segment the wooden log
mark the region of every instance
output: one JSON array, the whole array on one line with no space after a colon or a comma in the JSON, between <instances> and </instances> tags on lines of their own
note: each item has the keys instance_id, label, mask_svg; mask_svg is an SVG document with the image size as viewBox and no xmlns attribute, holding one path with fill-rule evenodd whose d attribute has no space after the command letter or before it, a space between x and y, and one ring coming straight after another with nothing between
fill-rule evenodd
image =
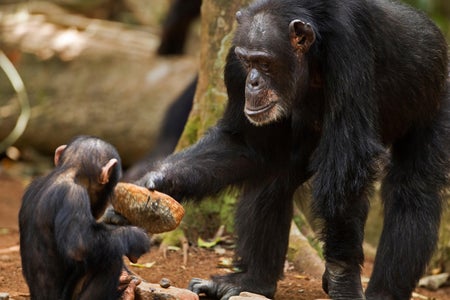
<instances>
[{"instance_id":1,"label":"wooden log","mask_svg":"<svg viewBox=\"0 0 450 300\"><path fill-rule=\"evenodd\" d=\"M167 195L157 191L151 191L143 187L128 183L118 183L115 189L115 196L112 200L112 204L115 210L126 218L132 224L143 228L151 233L159 233L173 230L179 225L184 215L184 208L174 199Z\"/></svg>"},{"instance_id":2,"label":"wooden log","mask_svg":"<svg viewBox=\"0 0 450 300\"><path fill-rule=\"evenodd\" d=\"M31 116L25 131L15 144L19 149L32 148L44 154L53 155L54 149L77 135L83 134L97 136L108 141L119 150L124 168L128 167L149 153L154 147L165 113L196 75L198 54L163 58L155 54L159 41L156 27L129 25L71 14L57 6L47 3L29 1L22 5L0 5L0 43L9 56L14 56L15 66L25 84L31 106ZM9 80L0 81L0 90L5 100L0 105L1 112L0 141L7 137L16 125L21 109Z\"/></svg>"}]
</instances>

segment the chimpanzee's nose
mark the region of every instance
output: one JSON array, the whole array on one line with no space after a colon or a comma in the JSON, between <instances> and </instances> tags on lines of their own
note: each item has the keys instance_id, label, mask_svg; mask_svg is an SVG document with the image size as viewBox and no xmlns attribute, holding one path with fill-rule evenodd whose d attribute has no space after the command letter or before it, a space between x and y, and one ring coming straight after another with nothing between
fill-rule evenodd
<instances>
[{"instance_id":1,"label":"chimpanzee's nose","mask_svg":"<svg viewBox=\"0 0 450 300\"><path fill-rule=\"evenodd\" d=\"M252 69L249 73L248 75L247 88L252 91L256 91L260 89L260 77L258 72L256 69Z\"/></svg>"}]
</instances>

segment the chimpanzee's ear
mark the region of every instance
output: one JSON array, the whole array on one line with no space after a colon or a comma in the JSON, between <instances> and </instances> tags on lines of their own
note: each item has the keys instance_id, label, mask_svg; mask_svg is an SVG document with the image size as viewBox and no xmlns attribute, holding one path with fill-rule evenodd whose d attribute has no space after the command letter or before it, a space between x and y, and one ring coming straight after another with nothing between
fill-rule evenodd
<instances>
[{"instance_id":1,"label":"chimpanzee's ear","mask_svg":"<svg viewBox=\"0 0 450 300\"><path fill-rule=\"evenodd\" d=\"M59 161L60 157L67 146L68 145L62 145L58 147L57 147L56 151L55 149L54 162L55 166L57 166Z\"/></svg>"},{"instance_id":2,"label":"chimpanzee's ear","mask_svg":"<svg viewBox=\"0 0 450 300\"><path fill-rule=\"evenodd\" d=\"M101 184L105 184L109 182L109 179L113 171L114 167L118 162L118 160L114 158L110 160L109 160L107 164L106 165L102 167L102 171L99 179L99 183Z\"/></svg>"},{"instance_id":3,"label":"chimpanzee's ear","mask_svg":"<svg viewBox=\"0 0 450 300\"><path fill-rule=\"evenodd\" d=\"M293 46L295 50L302 54L306 53L315 40L315 34L311 25L300 20L297 19L292 21L289 25L289 29L291 45Z\"/></svg>"}]
</instances>

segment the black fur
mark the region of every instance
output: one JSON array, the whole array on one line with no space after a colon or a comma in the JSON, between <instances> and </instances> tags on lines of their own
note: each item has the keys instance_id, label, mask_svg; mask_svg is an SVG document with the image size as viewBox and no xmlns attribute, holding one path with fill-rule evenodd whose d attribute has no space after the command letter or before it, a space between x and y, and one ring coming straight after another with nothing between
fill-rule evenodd
<instances>
[{"instance_id":1,"label":"black fur","mask_svg":"<svg viewBox=\"0 0 450 300\"><path fill-rule=\"evenodd\" d=\"M169 11L163 25L160 45L157 51L161 55L169 55L182 54L184 49L189 28L193 21L200 16L201 0L174 0L170 7Z\"/></svg>"},{"instance_id":2,"label":"black fur","mask_svg":"<svg viewBox=\"0 0 450 300\"><path fill-rule=\"evenodd\" d=\"M378 174L379 159L389 151L390 159L383 182L383 198L385 205L385 222L372 277L366 292L367 299L408 299L427 263L436 244L442 206L441 192L448 182L450 135L450 102L447 45L443 36L434 24L422 14L404 5L392 1L344 0L261 0L254 3L239 15L239 26L225 66L225 79L229 100L224 116L206 136L193 146L162 161L156 171L148 173L141 181L148 187L170 194L176 198L197 198L216 193L228 185L238 185L243 189L236 216L237 235L236 262L242 272L213 278L212 282L194 278L190 286L192 290L225 299L242 291L252 291L272 297L282 273L292 212L292 196L297 187L312 177L313 186L313 210L323 223L322 237L326 262L323 286L332 299L364 299L360 279L360 267L364 259L362 248L364 226L369 208L368 197L372 185ZM261 126L251 125L244 113L247 68L235 54L234 47L266 51L274 58L277 71L270 73L272 87L280 92L282 105L289 108L283 118ZM288 28L291 21L296 19L309 23L315 34L315 40L308 52L297 58L290 41ZM269 38L252 40L249 35L253 17L263 15Z\"/></svg>"},{"instance_id":3,"label":"black fur","mask_svg":"<svg viewBox=\"0 0 450 300\"><path fill-rule=\"evenodd\" d=\"M23 202L19 213L20 243L23 273L30 289L31 299L41 300L76 299L118 299L120 295L118 290L120 273L123 267L122 255L136 258L149 250L149 242L147 236L142 230L136 227L116 227L97 222L96 218L102 214L121 174L120 159L116 150L110 145L96 138L82 136L75 139L67 146L54 170L46 176L34 180L27 189L23 197ZM112 158L118 159L118 163L109 177L109 182L102 186L102 189L95 189L102 167ZM81 287L75 298L74 290Z\"/></svg>"}]
</instances>

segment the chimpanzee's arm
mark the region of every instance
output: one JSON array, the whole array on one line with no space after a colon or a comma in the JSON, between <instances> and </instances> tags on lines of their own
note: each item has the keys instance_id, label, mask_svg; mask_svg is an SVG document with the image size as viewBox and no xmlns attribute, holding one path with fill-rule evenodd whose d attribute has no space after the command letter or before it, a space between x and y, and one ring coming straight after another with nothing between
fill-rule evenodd
<instances>
[{"instance_id":1,"label":"chimpanzee's arm","mask_svg":"<svg viewBox=\"0 0 450 300\"><path fill-rule=\"evenodd\" d=\"M136 183L151 189L156 189L171 195L176 199L189 198L199 198L216 193L228 185L238 185L253 177L268 173L267 166L274 167L283 167L277 161L288 159L290 147L289 141L286 137L290 131L290 125L289 120L262 127L253 126L244 115L245 93L245 83L246 73L238 62L233 47L229 52L224 73L228 96L228 103L222 118L199 142L183 151L172 155L160 163L154 171L147 174ZM273 162L267 165L267 161Z\"/></svg>"},{"instance_id":2,"label":"chimpanzee's arm","mask_svg":"<svg viewBox=\"0 0 450 300\"><path fill-rule=\"evenodd\" d=\"M144 231L136 227L129 226L123 227L109 226L102 223L98 223L93 216L90 207L90 200L86 190L80 186L74 185L63 189L60 188L57 194L62 200L59 210L55 218L55 239L59 252L66 258L76 261L86 261L91 264L96 265L107 265L109 261L114 261L127 254L134 261L140 256L149 250L149 243L147 235Z\"/></svg>"},{"instance_id":3,"label":"chimpanzee's arm","mask_svg":"<svg viewBox=\"0 0 450 300\"><path fill-rule=\"evenodd\" d=\"M229 132L225 130L220 126L216 126L209 131L199 142L183 151L172 155L161 162L155 170L149 173L137 183L142 184L151 189L155 189L169 194L175 198L180 200L185 197L191 197L200 198L204 196L216 193L228 185L239 184L246 178L256 171L256 160L240 135Z\"/></svg>"},{"instance_id":4,"label":"chimpanzee's arm","mask_svg":"<svg viewBox=\"0 0 450 300\"><path fill-rule=\"evenodd\" d=\"M314 210L323 221L322 238L324 242L324 254L326 261L326 271L323 277L323 288L332 299L365 299L362 291L360 277L360 267L363 262L362 240L368 209L367 193L376 175L376 160L382 150L377 132L378 121L377 116L377 105L375 95L375 81L373 70L362 66L374 66L374 60L367 47L368 41L354 39L351 44L329 38L329 53L326 57L325 94L327 98L321 139L314 156L314 167L317 173L313 181ZM352 64L352 68L345 67ZM345 240L345 247L341 244Z\"/></svg>"},{"instance_id":5,"label":"chimpanzee's arm","mask_svg":"<svg viewBox=\"0 0 450 300\"><path fill-rule=\"evenodd\" d=\"M364 195L368 183L372 182L375 174L375 160L382 151L377 131L378 125L376 100L374 93L375 78L372 69L362 67L374 65L373 57L367 47L368 42L363 40L355 40L351 45L344 40L334 39L330 37L327 44L329 48L325 67L327 71L326 76L325 94L327 98L325 113L321 140L314 156L314 168L318 173L314 181L314 191L316 202L320 207L322 214L332 217L336 214L342 214L348 207L349 201L354 201ZM345 67L352 64L357 67L349 68Z\"/></svg>"}]
</instances>

